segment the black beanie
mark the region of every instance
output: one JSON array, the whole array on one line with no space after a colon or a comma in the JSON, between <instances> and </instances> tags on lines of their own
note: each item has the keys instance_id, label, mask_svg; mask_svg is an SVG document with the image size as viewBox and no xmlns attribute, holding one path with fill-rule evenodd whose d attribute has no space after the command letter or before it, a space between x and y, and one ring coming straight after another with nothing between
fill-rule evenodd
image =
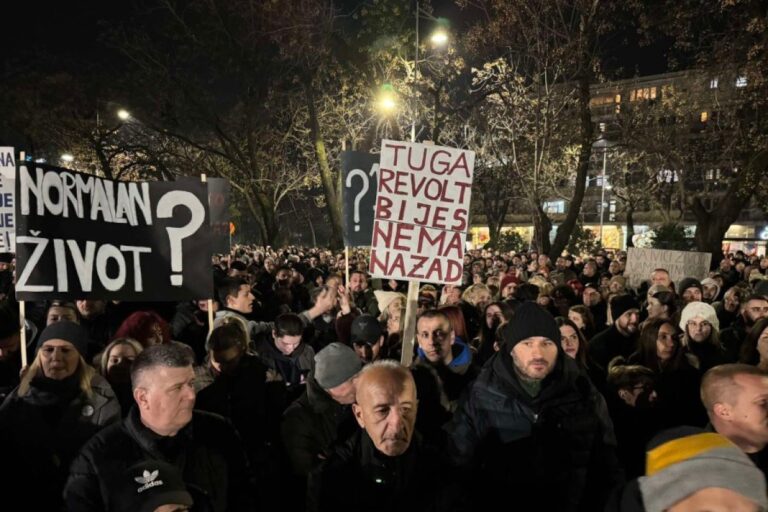
<instances>
[{"instance_id":1,"label":"black beanie","mask_svg":"<svg viewBox=\"0 0 768 512\"><path fill-rule=\"evenodd\" d=\"M620 316L630 309L640 309L640 306L636 300L629 294L614 296L610 302L611 315L614 323L617 321Z\"/></svg>"},{"instance_id":2,"label":"black beanie","mask_svg":"<svg viewBox=\"0 0 768 512\"><path fill-rule=\"evenodd\" d=\"M75 323L67 321L60 321L47 326L42 332L38 340L36 347L38 351L46 341L54 339L60 339L71 343L78 351L83 358L87 357L87 351L89 340L87 332L79 325Z\"/></svg>"},{"instance_id":3,"label":"black beanie","mask_svg":"<svg viewBox=\"0 0 768 512\"><path fill-rule=\"evenodd\" d=\"M501 336L507 350L511 350L518 342L531 337L541 336L551 340L560 348L561 333L553 317L539 305L533 302L525 302L517 308L511 321L503 326L501 330Z\"/></svg>"},{"instance_id":4,"label":"black beanie","mask_svg":"<svg viewBox=\"0 0 768 512\"><path fill-rule=\"evenodd\" d=\"M701 292L702 288L701 282L697 279L692 277L687 277L682 279L679 283L677 293L682 296L686 289L691 288L698 288Z\"/></svg>"}]
</instances>

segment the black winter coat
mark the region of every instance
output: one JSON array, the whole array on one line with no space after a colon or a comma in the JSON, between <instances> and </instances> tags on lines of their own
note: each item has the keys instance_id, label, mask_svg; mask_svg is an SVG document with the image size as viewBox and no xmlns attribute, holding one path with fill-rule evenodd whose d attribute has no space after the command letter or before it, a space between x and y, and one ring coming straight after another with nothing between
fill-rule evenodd
<instances>
[{"instance_id":1,"label":"black winter coat","mask_svg":"<svg viewBox=\"0 0 768 512\"><path fill-rule=\"evenodd\" d=\"M504 502L514 496L516 508L522 510L594 511L602 508L612 488L624 479L615 454L616 444L611 421L604 400L575 361L560 353L553 373L545 380L537 397L531 398L521 386L515 374L513 361L506 351L502 351L489 361L471 387L466 400L460 405L452 422L447 425L449 452L455 465L472 471L470 476L474 481L473 495L479 500L478 508Z\"/></svg>"},{"instance_id":2,"label":"black winter coat","mask_svg":"<svg viewBox=\"0 0 768 512\"><path fill-rule=\"evenodd\" d=\"M147 459L161 460L179 468L185 483L195 498L196 503L216 512L255 511L254 490L249 466L239 437L231 425L219 416L195 410L192 420L173 437L160 436L144 426L140 419L138 409L134 407L124 420L101 431L88 442L72 465L64 496L68 509L73 512L112 511L120 506L114 492L123 487L126 469Z\"/></svg>"},{"instance_id":3,"label":"black winter coat","mask_svg":"<svg viewBox=\"0 0 768 512\"><path fill-rule=\"evenodd\" d=\"M410 446L403 455L395 457L388 457L377 450L366 432L360 429L343 445L339 446L331 456L310 474L308 487L307 510L313 512L392 512L396 511L445 512L466 510L462 485L456 485L446 471L446 466L439 455L424 446L418 433L414 433Z\"/></svg>"},{"instance_id":4,"label":"black winter coat","mask_svg":"<svg viewBox=\"0 0 768 512\"><path fill-rule=\"evenodd\" d=\"M24 504L24 510L60 510L62 506L61 496L68 474L70 464L82 446L95 434L106 426L120 421L120 405L106 380L96 374L91 382L92 392L90 397L80 391L76 375L66 381L46 381L36 384L37 380L33 380L27 395L19 397L16 389L7 398L0 409L0 437L3 441L3 447L0 453L0 481L4 490L3 499L8 503Z\"/></svg>"}]
</instances>

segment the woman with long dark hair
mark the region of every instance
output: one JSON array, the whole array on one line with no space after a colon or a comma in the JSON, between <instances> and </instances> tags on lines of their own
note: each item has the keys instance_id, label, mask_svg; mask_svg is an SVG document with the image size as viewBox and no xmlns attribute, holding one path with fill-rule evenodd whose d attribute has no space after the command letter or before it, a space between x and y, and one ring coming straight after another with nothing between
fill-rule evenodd
<instances>
[{"instance_id":1,"label":"woman with long dark hair","mask_svg":"<svg viewBox=\"0 0 768 512\"><path fill-rule=\"evenodd\" d=\"M476 351L475 360L480 367L498 350L493 346L497 341L497 331L499 326L503 323L510 321L513 317L514 311L511 305L504 301L499 302L494 302L486 306L484 310L480 332L478 336L472 341L472 346Z\"/></svg>"},{"instance_id":2,"label":"woman with long dark hair","mask_svg":"<svg viewBox=\"0 0 768 512\"><path fill-rule=\"evenodd\" d=\"M681 342L683 332L670 320L655 318L647 321L642 328L638 341L638 350L629 357L628 363L645 366L653 371L657 379L656 389L659 397L659 407L665 408L661 417L668 422L665 426L691 425L702 426L708 421L699 397L700 373L689 363Z\"/></svg>"},{"instance_id":3,"label":"woman with long dark hair","mask_svg":"<svg viewBox=\"0 0 768 512\"><path fill-rule=\"evenodd\" d=\"M742 345L739 361L744 363L754 365L764 371L768 371L768 316L756 322L750 331Z\"/></svg>"}]
</instances>

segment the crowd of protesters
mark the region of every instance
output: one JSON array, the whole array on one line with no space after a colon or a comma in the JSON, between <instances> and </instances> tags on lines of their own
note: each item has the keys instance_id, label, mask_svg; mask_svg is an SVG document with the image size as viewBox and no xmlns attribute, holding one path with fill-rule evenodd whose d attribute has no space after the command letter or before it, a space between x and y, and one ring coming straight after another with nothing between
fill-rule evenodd
<instances>
[{"instance_id":1,"label":"crowd of protesters","mask_svg":"<svg viewBox=\"0 0 768 512\"><path fill-rule=\"evenodd\" d=\"M134 303L94 300L27 302L24 327L29 364L22 369L19 307L14 298L13 254L0 254L0 432L5 503L26 510L112 511L379 510L473 510L504 503L516 510L631 511L696 510L768 510L765 478L768 462L768 258L728 253L705 280L686 277L673 283L667 270L659 267L638 284L625 278L626 252L604 250L588 257L561 256L553 262L545 254L471 250L465 255L462 285L420 284L412 365L402 367L407 282L370 279L366 251L345 254L322 249L239 247L213 260L214 297L179 303ZM209 308L213 308L213 330L209 329Z\"/></svg>"}]
</instances>

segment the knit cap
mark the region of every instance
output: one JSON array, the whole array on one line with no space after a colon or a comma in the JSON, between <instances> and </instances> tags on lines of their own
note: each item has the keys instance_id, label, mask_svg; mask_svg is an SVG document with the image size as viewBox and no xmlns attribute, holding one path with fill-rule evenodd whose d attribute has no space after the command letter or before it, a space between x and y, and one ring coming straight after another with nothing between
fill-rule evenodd
<instances>
[{"instance_id":1,"label":"knit cap","mask_svg":"<svg viewBox=\"0 0 768 512\"><path fill-rule=\"evenodd\" d=\"M47 326L41 333L37 343L36 350L39 350L45 342L54 339L60 339L70 343L76 348L82 357L87 357L87 352L89 340L87 332L78 324L68 321L60 321Z\"/></svg>"},{"instance_id":2,"label":"knit cap","mask_svg":"<svg viewBox=\"0 0 768 512\"><path fill-rule=\"evenodd\" d=\"M362 367L361 361L353 349L348 346L338 342L334 342L325 347L316 354L314 358L315 362L314 375L315 379L320 386L325 389L331 389L343 383L359 373Z\"/></svg>"},{"instance_id":3,"label":"knit cap","mask_svg":"<svg viewBox=\"0 0 768 512\"><path fill-rule=\"evenodd\" d=\"M693 427L677 427L660 433L652 439L648 445L646 464L646 475L638 479L645 512L662 512L690 495L707 488L723 488L731 490L754 502L763 510L768 508L765 479L762 473L740 449L722 435Z\"/></svg>"},{"instance_id":4,"label":"knit cap","mask_svg":"<svg viewBox=\"0 0 768 512\"><path fill-rule=\"evenodd\" d=\"M511 283L519 284L520 280L516 275L512 274L507 274L501 279L499 290L504 290L505 287Z\"/></svg>"},{"instance_id":5,"label":"knit cap","mask_svg":"<svg viewBox=\"0 0 768 512\"><path fill-rule=\"evenodd\" d=\"M715 288L716 290L714 297L718 296L720 292L720 286L716 280L710 277L706 278L701 281L702 287L706 286L710 286Z\"/></svg>"},{"instance_id":6,"label":"knit cap","mask_svg":"<svg viewBox=\"0 0 768 512\"><path fill-rule=\"evenodd\" d=\"M688 321L693 318L702 317L712 325L714 329L719 330L719 321L715 309L710 305L706 303L697 301L687 304L683 310L682 309L679 325L682 330L685 331Z\"/></svg>"},{"instance_id":7,"label":"knit cap","mask_svg":"<svg viewBox=\"0 0 768 512\"><path fill-rule=\"evenodd\" d=\"M691 288L698 288L701 292L702 288L701 282L697 279L692 277L687 277L682 279L679 283L678 290L678 294L682 296L686 289Z\"/></svg>"},{"instance_id":8,"label":"knit cap","mask_svg":"<svg viewBox=\"0 0 768 512\"><path fill-rule=\"evenodd\" d=\"M622 295L617 295L611 299L610 304L611 316L614 322L618 320L620 316L630 309L641 309L638 303L630 294L626 294Z\"/></svg>"},{"instance_id":9,"label":"knit cap","mask_svg":"<svg viewBox=\"0 0 768 512\"><path fill-rule=\"evenodd\" d=\"M505 324L501 329L501 336L507 350L511 350L517 343L528 338L540 336L555 342L558 347L560 347L560 332L554 319L550 314L537 304L532 302L525 302L517 308L511 321Z\"/></svg>"}]
</instances>

